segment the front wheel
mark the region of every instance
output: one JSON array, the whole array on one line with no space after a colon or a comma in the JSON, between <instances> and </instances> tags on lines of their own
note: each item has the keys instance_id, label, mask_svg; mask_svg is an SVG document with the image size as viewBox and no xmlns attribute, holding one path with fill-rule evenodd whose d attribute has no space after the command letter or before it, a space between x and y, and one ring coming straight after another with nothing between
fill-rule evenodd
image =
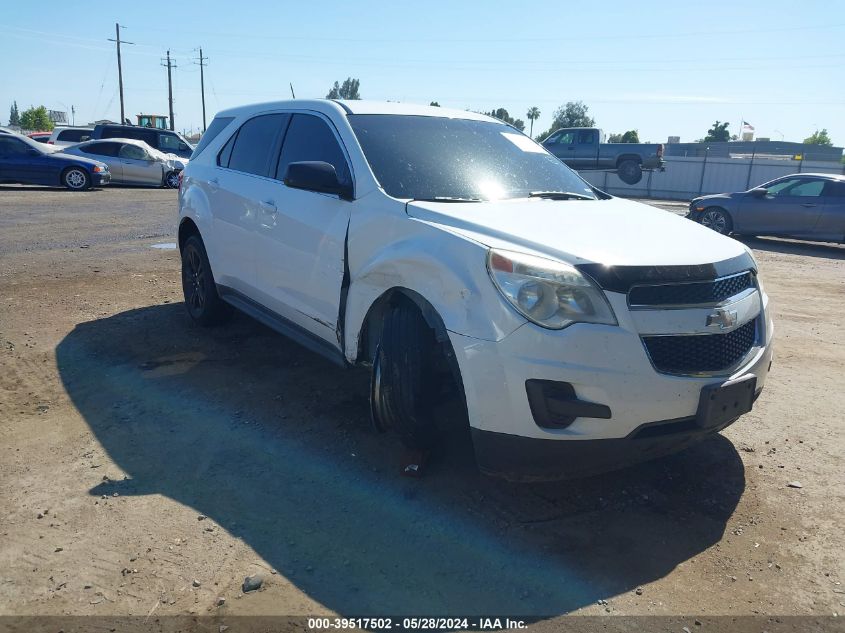
<instances>
[{"instance_id":1,"label":"front wheel","mask_svg":"<svg viewBox=\"0 0 845 633\"><path fill-rule=\"evenodd\" d=\"M90 178L88 174L84 169L77 167L73 167L66 170L62 176L62 182L65 187L73 191L80 191L88 189L90 186Z\"/></svg>"},{"instance_id":2,"label":"front wheel","mask_svg":"<svg viewBox=\"0 0 845 633\"><path fill-rule=\"evenodd\" d=\"M733 227L731 218L725 210L718 207L709 207L703 211L700 222L704 226L711 229L720 234L727 235L731 233Z\"/></svg>"},{"instance_id":3,"label":"front wheel","mask_svg":"<svg viewBox=\"0 0 845 633\"><path fill-rule=\"evenodd\" d=\"M179 185L179 173L175 171L171 171L166 174L165 179L165 183L168 188L178 189Z\"/></svg>"},{"instance_id":4,"label":"front wheel","mask_svg":"<svg viewBox=\"0 0 845 633\"><path fill-rule=\"evenodd\" d=\"M433 331L427 324L416 306L403 302L391 308L385 319L381 338L374 361L371 380L371 410L374 424L379 431L395 430L407 448L416 451L427 451L435 444L436 432L434 409L440 390L440 379L436 365L436 351L438 347Z\"/></svg>"}]
</instances>

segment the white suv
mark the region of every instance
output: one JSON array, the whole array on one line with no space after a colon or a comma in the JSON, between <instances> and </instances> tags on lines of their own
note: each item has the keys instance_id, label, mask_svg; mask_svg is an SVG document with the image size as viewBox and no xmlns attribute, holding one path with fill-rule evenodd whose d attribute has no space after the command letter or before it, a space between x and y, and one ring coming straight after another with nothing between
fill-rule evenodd
<instances>
[{"instance_id":1,"label":"white suv","mask_svg":"<svg viewBox=\"0 0 845 633\"><path fill-rule=\"evenodd\" d=\"M451 391L465 406L478 465L485 472L520 480L550 479L609 469L676 450L723 428L750 410L766 379L771 360L772 325L754 259L744 245L674 214L600 193L534 141L503 122L471 112L390 103L294 100L241 107L218 113L185 169L179 196L179 242L186 307L192 319L202 325L219 323L232 305L342 365L371 367L371 408L376 427L395 430L409 447L426 452L443 434L436 407Z\"/></svg>"}]
</instances>

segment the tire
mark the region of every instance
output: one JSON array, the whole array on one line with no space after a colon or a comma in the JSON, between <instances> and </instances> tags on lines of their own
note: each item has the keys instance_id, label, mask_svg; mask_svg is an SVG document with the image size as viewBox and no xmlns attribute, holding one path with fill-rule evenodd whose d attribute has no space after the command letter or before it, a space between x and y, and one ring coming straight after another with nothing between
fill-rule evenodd
<instances>
[{"instance_id":1,"label":"tire","mask_svg":"<svg viewBox=\"0 0 845 633\"><path fill-rule=\"evenodd\" d=\"M171 171L166 174L164 179L164 183L166 187L174 189L178 189L179 185L179 173L175 171Z\"/></svg>"},{"instance_id":2,"label":"tire","mask_svg":"<svg viewBox=\"0 0 845 633\"><path fill-rule=\"evenodd\" d=\"M632 159L628 159L620 162L617 167L617 174L620 179L627 184L632 185L636 184L642 180L642 167L638 162Z\"/></svg>"},{"instance_id":3,"label":"tire","mask_svg":"<svg viewBox=\"0 0 845 633\"><path fill-rule=\"evenodd\" d=\"M77 167L71 167L62 172L62 184L68 189L72 191L81 191L89 189L91 186L91 180L89 175L83 168Z\"/></svg>"},{"instance_id":4,"label":"tire","mask_svg":"<svg viewBox=\"0 0 845 633\"><path fill-rule=\"evenodd\" d=\"M729 235L733 228L732 219L728 213L723 209L719 207L708 207L702 213L700 223L708 228L718 233L725 235Z\"/></svg>"},{"instance_id":5,"label":"tire","mask_svg":"<svg viewBox=\"0 0 845 633\"><path fill-rule=\"evenodd\" d=\"M432 329L428 326L418 308L409 302L403 302L392 307L385 318L381 338L373 364L371 380L371 410L375 427L380 431L394 430L408 449L424 451L431 449L437 438L434 409L441 390L441 377L437 370L437 354L439 349Z\"/></svg>"},{"instance_id":6,"label":"tire","mask_svg":"<svg viewBox=\"0 0 845 633\"><path fill-rule=\"evenodd\" d=\"M185 305L189 315L194 322L202 326L212 326L224 322L230 313L230 308L219 296L203 242L198 235L192 235L186 241L182 248L182 282Z\"/></svg>"}]
</instances>

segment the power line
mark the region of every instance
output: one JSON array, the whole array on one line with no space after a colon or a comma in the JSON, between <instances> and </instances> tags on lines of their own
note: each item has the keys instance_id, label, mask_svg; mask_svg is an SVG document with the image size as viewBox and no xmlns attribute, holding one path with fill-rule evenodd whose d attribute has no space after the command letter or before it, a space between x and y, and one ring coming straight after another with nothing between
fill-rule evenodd
<instances>
[{"instance_id":1,"label":"power line","mask_svg":"<svg viewBox=\"0 0 845 633\"><path fill-rule=\"evenodd\" d=\"M108 41L116 41L117 59L119 82L120 106L120 121L122 125L125 121L124 98L121 59L121 43L133 45L135 44L133 42L123 41L120 38L120 28L126 28L116 23L115 24L116 39L108 38Z\"/></svg>"}]
</instances>

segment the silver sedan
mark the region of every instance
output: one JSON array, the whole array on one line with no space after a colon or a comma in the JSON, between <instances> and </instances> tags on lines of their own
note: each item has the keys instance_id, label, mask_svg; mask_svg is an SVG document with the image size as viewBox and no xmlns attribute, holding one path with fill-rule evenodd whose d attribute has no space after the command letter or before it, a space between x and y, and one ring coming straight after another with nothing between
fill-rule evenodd
<instances>
[{"instance_id":1,"label":"silver sedan","mask_svg":"<svg viewBox=\"0 0 845 633\"><path fill-rule=\"evenodd\" d=\"M62 148L62 152L96 159L107 164L111 172L113 184L123 184L162 186L177 188L179 183L179 174L186 164L187 160L163 153L153 148L144 142L132 139L113 138L89 140L72 146Z\"/></svg>"},{"instance_id":2,"label":"silver sedan","mask_svg":"<svg viewBox=\"0 0 845 633\"><path fill-rule=\"evenodd\" d=\"M845 175L801 173L781 177L744 192L717 194L696 198L691 201L687 217L723 234L779 236L822 241L845 242Z\"/></svg>"}]
</instances>

